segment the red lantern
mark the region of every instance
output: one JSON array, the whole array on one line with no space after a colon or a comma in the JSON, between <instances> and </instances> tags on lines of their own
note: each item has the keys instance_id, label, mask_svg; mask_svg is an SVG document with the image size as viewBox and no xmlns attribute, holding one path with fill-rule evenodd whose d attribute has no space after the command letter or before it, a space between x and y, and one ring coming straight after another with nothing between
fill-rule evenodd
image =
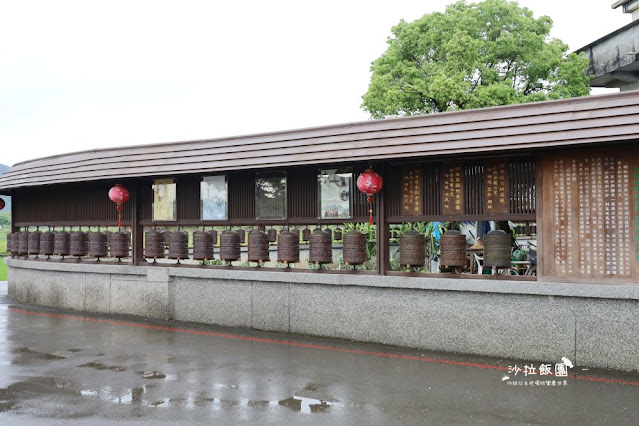
<instances>
[{"instance_id":1,"label":"red lantern","mask_svg":"<svg viewBox=\"0 0 639 426\"><path fill-rule=\"evenodd\" d=\"M5 205L6 205L4 200L1 197L0 200L0 210L4 209Z\"/></svg>"},{"instance_id":2,"label":"red lantern","mask_svg":"<svg viewBox=\"0 0 639 426\"><path fill-rule=\"evenodd\" d=\"M372 213L373 211L372 206L373 200L373 196L381 190L383 186L383 180L381 176L369 168L357 178L357 186L359 190L365 193L368 197L368 201L370 205L369 213L370 213L369 221L371 226L373 223Z\"/></svg>"},{"instance_id":3,"label":"red lantern","mask_svg":"<svg viewBox=\"0 0 639 426\"><path fill-rule=\"evenodd\" d=\"M122 204L126 202L129 199L130 195L129 191L126 188L119 184L117 184L109 190L108 195L111 200L117 205L118 215L118 220L119 228L121 228L121 220Z\"/></svg>"}]
</instances>

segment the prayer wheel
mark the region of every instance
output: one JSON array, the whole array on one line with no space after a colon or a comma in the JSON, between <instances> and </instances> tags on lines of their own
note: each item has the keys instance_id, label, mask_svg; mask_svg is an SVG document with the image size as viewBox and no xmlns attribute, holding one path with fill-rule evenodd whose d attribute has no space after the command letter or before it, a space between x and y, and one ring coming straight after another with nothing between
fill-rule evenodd
<instances>
[{"instance_id":1,"label":"prayer wheel","mask_svg":"<svg viewBox=\"0 0 639 426\"><path fill-rule=\"evenodd\" d=\"M23 231L19 233L18 254L21 255L27 255L28 253L28 231Z\"/></svg>"},{"instance_id":2,"label":"prayer wheel","mask_svg":"<svg viewBox=\"0 0 639 426\"><path fill-rule=\"evenodd\" d=\"M239 229L237 232L237 233L239 237L240 244L244 243L245 241L246 233L244 229Z\"/></svg>"},{"instance_id":3,"label":"prayer wheel","mask_svg":"<svg viewBox=\"0 0 639 426\"><path fill-rule=\"evenodd\" d=\"M278 262L285 263L294 263L299 262L300 257L299 242L299 236L293 232L288 230L280 231L278 246L277 244L277 252Z\"/></svg>"},{"instance_id":4,"label":"prayer wheel","mask_svg":"<svg viewBox=\"0 0 639 426\"><path fill-rule=\"evenodd\" d=\"M126 232L113 232L111 236L110 247L110 256L113 257L120 258L118 259L129 257L130 233Z\"/></svg>"},{"instance_id":5,"label":"prayer wheel","mask_svg":"<svg viewBox=\"0 0 639 426\"><path fill-rule=\"evenodd\" d=\"M70 234L66 231L63 231L55 233L54 238L54 254L61 256L68 256L70 253Z\"/></svg>"},{"instance_id":6,"label":"prayer wheel","mask_svg":"<svg viewBox=\"0 0 639 426\"><path fill-rule=\"evenodd\" d=\"M253 262L270 261L269 250L269 240L267 235L265 232L258 230L253 230L248 236L248 261ZM272 229L269 231L269 235L271 230L276 231Z\"/></svg>"},{"instance_id":7,"label":"prayer wheel","mask_svg":"<svg viewBox=\"0 0 639 426\"><path fill-rule=\"evenodd\" d=\"M467 265L466 250L466 236L457 230L449 230L441 236L440 243L441 254L440 263L442 266L451 267L461 267Z\"/></svg>"},{"instance_id":8,"label":"prayer wheel","mask_svg":"<svg viewBox=\"0 0 639 426\"><path fill-rule=\"evenodd\" d=\"M42 233L40 240L40 254L49 256L54 254L54 241L55 233L51 231L47 231Z\"/></svg>"},{"instance_id":9,"label":"prayer wheel","mask_svg":"<svg viewBox=\"0 0 639 426\"><path fill-rule=\"evenodd\" d=\"M193 260L207 260L214 259L213 238L211 232L203 231L193 231Z\"/></svg>"},{"instance_id":10,"label":"prayer wheel","mask_svg":"<svg viewBox=\"0 0 639 426\"><path fill-rule=\"evenodd\" d=\"M213 230L209 231L211 235L212 239L212 244L214 247L217 243L218 237L218 233L216 230Z\"/></svg>"},{"instance_id":11,"label":"prayer wheel","mask_svg":"<svg viewBox=\"0 0 639 426\"><path fill-rule=\"evenodd\" d=\"M184 231L174 231L169 234L169 252L168 257L171 259L177 259L178 261L182 259L189 259L188 246L188 233Z\"/></svg>"},{"instance_id":12,"label":"prayer wheel","mask_svg":"<svg viewBox=\"0 0 639 426\"><path fill-rule=\"evenodd\" d=\"M11 243L10 250L13 256L14 255L18 255L19 253L19 232L15 232L11 234Z\"/></svg>"},{"instance_id":13,"label":"prayer wheel","mask_svg":"<svg viewBox=\"0 0 639 426\"><path fill-rule=\"evenodd\" d=\"M99 258L108 256L108 250L107 237L104 232L88 232L88 256Z\"/></svg>"},{"instance_id":14,"label":"prayer wheel","mask_svg":"<svg viewBox=\"0 0 639 426\"><path fill-rule=\"evenodd\" d=\"M333 235L332 230L328 227L323 230L323 231L328 234L331 239L331 243L332 243Z\"/></svg>"},{"instance_id":15,"label":"prayer wheel","mask_svg":"<svg viewBox=\"0 0 639 426\"><path fill-rule=\"evenodd\" d=\"M86 233L82 231L76 231L70 233L70 252L71 256L75 256L80 257L88 255L88 250L86 237Z\"/></svg>"},{"instance_id":16,"label":"prayer wheel","mask_svg":"<svg viewBox=\"0 0 639 426\"><path fill-rule=\"evenodd\" d=\"M234 231L227 230L221 233L220 240L220 256L221 260L228 261L234 261L240 259L241 252L240 249L240 241L239 234Z\"/></svg>"},{"instance_id":17,"label":"prayer wheel","mask_svg":"<svg viewBox=\"0 0 639 426\"><path fill-rule=\"evenodd\" d=\"M512 246L511 235L502 230L493 230L484 236L484 261L483 265L492 267L503 268L511 267Z\"/></svg>"},{"instance_id":18,"label":"prayer wheel","mask_svg":"<svg viewBox=\"0 0 639 426\"><path fill-rule=\"evenodd\" d=\"M331 235L317 228L309 238L309 263L322 264L332 263L332 248Z\"/></svg>"},{"instance_id":19,"label":"prayer wheel","mask_svg":"<svg viewBox=\"0 0 639 426\"><path fill-rule=\"evenodd\" d=\"M302 230L302 240L304 241L308 241L310 237L311 233L310 229L306 228Z\"/></svg>"},{"instance_id":20,"label":"prayer wheel","mask_svg":"<svg viewBox=\"0 0 639 426\"><path fill-rule=\"evenodd\" d=\"M334 232L334 238L337 242L338 241L342 240L343 234L341 229L340 228L336 228Z\"/></svg>"},{"instance_id":21,"label":"prayer wheel","mask_svg":"<svg viewBox=\"0 0 639 426\"><path fill-rule=\"evenodd\" d=\"M7 242L7 251L8 253L12 252L12 233L7 233L7 238L6 236Z\"/></svg>"},{"instance_id":22,"label":"prayer wheel","mask_svg":"<svg viewBox=\"0 0 639 426\"><path fill-rule=\"evenodd\" d=\"M425 266L425 239L424 235L415 230L411 229L401 235L399 244L400 248L400 264L412 267Z\"/></svg>"},{"instance_id":23,"label":"prayer wheel","mask_svg":"<svg viewBox=\"0 0 639 426\"><path fill-rule=\"evenodd\" d=\"M34 231L36 232L30 232L28 236L28 253L29 255L33 254L38 255L40 251L40 244L41 234L43 234L39 231Z\"/></svg>"},{"instance_id":24,"label":"prayer wheel","mask_svg":"<svg viewBox=\"0 0 639 426\"><path fill-rule=\"evenodd\" d=\"M271 228L268 232L268 242L276 242L277 240L277 231L273 228Z\"/></svg>"},{"instance_id":25,"label":"prayer wheel","mask_svg":"<svg viewBox=\"0 0 639 426\"><path fill-rule=\"evenodd\" d=\"M145 233L145 244L144 257L154 259L161 258L165 258L165 245L164 234L156 230L150 230Z\"/></svg>"},{"instance_id":26,"label":"prayer wheel","mask_svg":"<svg viewBox=\"0 0 639 426\"><path fill-rule=\"evenodd\" d=\"M300 238L300 230L298 229L294 229L290 230L292 232L297 236L298 242Z\"/></svg>"},{"instance_id":27,"label":"prayer wheel","mask_svg":"<svg viewBox=\"0 0 639 426\"><path fill-rule=\"evenodd\" d=\"M355 230L349 232L344 236L343 247L343 260L346 265L360 265L366 262L367 258L366 251L366 236L362 232Z\"/></svg>"}]
</instances>

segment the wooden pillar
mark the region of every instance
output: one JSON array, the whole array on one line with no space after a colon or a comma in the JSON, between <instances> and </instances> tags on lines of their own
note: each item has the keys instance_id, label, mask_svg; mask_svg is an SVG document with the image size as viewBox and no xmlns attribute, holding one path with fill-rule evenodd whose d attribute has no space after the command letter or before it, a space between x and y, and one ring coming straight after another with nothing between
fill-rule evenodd
<instances>
[{"instance_id":1,"label":"wooden pillar","mask_svg":"<svg viewBox=\"0 0 639 426\"><path fill-rule=\"evenodd\" d=\"M132 201L133 203L132 207L131 220L132 228L131 232L132 240L132 262L134 266L144 261L143 244L143 227L140 223L141 210L140 197L140 192L139 183L137 182L133 185L132 192Z\"/></svg>"},{"instance_id":2,"label":"wooden pillar","mask_svg":"<svg viewBox=\"0 0 639 426\"><path fill-rule=\"evenodd\" d=\"M385 193L388 189L384 188L377 194L376 207L377 211L376 216L376 240L377 262L377 270L379 275L385 275L388 270L390 270L389 255L389 238L388 225L386 222ZM383 169L381 171L383 174Z\"/></svg>"}]
</instances>

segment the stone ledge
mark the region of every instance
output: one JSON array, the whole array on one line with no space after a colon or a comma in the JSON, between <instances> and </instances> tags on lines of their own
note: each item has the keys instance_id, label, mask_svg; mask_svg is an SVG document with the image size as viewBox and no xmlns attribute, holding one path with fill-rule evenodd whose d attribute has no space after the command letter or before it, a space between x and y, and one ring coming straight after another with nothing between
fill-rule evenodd
<instances>
[{"instance_id":1,"label":"stone ledge","mask_svg":"<svg viewBox=\"0 0 639 426\"><path fill-rule=\"evenodd\" d=\"M411 277L344 274L239 270L214 268L167 267L149 266L77 264L27 260L6 258L4 263L11 267L55 271L142 275L161 273L155 268L167 270L170 277L203 278L260 282L273 282L385 288L410 289L529 295L615 299L639 300L639 285L623 284L594 284L518 281L479 279L474 280L434 277Z\"/></svg>"}]
</instances>

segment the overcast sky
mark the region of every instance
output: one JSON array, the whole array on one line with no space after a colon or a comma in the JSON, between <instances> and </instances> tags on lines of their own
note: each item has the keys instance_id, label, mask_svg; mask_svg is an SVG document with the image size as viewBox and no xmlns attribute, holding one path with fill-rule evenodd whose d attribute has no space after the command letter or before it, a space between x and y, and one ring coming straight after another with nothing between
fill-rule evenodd
<instances>
[{"instance_id":1,"label":"overcast sky","mask_svg":"<svg viewBox=\"0 0 639 426\"><path fill-rule=\"evenodd\" d=\"M360 108L362 94L368 89L370 63L384 51L391 27L403 19L411 21L433 11L442 11L451 0L424 0L258 1L128 1L0 0L0 163L9 164L49 155L102 147L209 138L365 120L370 118ZM630 22L630 15L611 9L612 0L522 0L518 3L533 10L535 17L548 14L554 21L552 36L562 39L573 51Z\"/></svg>"}]
</instances>

